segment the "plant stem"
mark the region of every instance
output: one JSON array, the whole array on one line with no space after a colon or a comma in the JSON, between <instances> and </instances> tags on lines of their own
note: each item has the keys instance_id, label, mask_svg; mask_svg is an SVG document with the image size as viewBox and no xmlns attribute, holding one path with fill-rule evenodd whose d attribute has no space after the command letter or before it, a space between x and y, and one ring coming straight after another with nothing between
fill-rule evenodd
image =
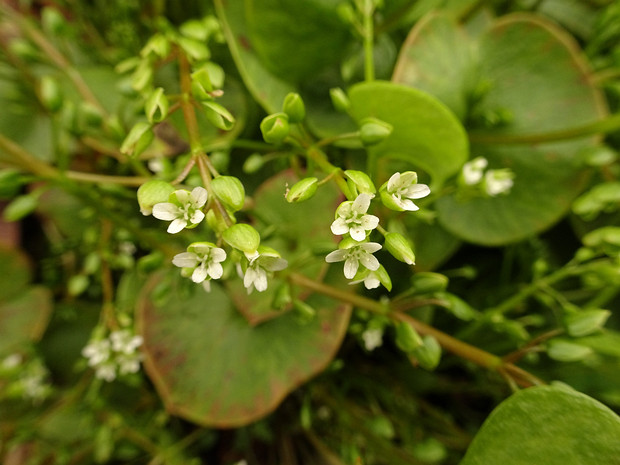
<instances>
[{"instance_id":1,"label":"plant stem","mask_svg":"<svg viewBox=\"0 0 620 465\"><path fill-rule=\"evenodd\" d=\"M554 131L538 134L493 134L475 133L469 134L470 142L481 144L536 144L553 142L585 137L603 133L608 133L620 129L620 112L606 118L595 122L572 128Z\"/></svg>"},{"instance_id":2,"label":"plant stem","mask_svg":"<svg viewBox=\"0 0 620 465\"><path fill-rule=\"evenodd\" d=\"M297 273L292 273L287 276L291 283L305 287L319 293L381 315L387 316L393 320L407 323L422 335L433 336L444 349L487 369L505 373L509 375L521 386L527 387L537 384L545 383L529 373L510 363L506 363L499 357L455 338L400 311L395 310L388 305L318 282Z\"/></svg>"},{"instance_id":3,"label":"plant stem","mask_svg":"<svg viewBox=\"0 0 620 465\"><path fill-rule=\"evenodd\" d=\"M333 178L343 194L350 200L353 200L353 196L349 188L345 179L342 174L342 170L329 162L325 153L315 146L309 146L306 152L308 158L317 164L320 169Z\"/></svg>"},{"instance_id":4,"label":"plant stem","mask_svg":"<svg viewBox=\"0 0 620 465\"><path fill-rule=\"evenodd\" d=\"M368 82L374 81L374 9L373 0L365 0L364 3L363 19L364 33L364 65L365 81Z\"/></svg>"}]
</instances>

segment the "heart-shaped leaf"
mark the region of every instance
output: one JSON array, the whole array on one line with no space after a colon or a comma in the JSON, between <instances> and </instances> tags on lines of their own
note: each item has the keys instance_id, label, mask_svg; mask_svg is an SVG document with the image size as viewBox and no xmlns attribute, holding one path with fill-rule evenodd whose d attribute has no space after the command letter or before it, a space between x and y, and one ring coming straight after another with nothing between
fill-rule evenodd
<instances>
[{"instance_id":1,"label":"heart-shaped leaf","mask_svg":"<svg viewBox=\"0 0 620 465\"><path fill-rule=\"evenodd\" d=\"M235 308L231 299L219 285L213 284L210 294L174 273L154 275L142 293L138 306L138 327L144 338L145 368L170 412L205 426L227 428L245 425L273 411L288 393L324 369L334 356L344 335L350 315L350 309L326 298L312 295L307 301L317 312L315 318L309 322L300 320L299 316L291 312L253 327Z\"/></svg>"},{"instance_id":2,"label":"heart-shaped leaf","mask_svg":"<svg viewBox=\"0 0 620 465\"><path fill-rule=\"evenodd\" d=\"M620 464L620 417L604 405L583 394L563 386L543 386L523 390L513 395L494 410L484 424L474 439L460 465L488 465L492 464L513 465L583 465Z\"/></svg>"}]
</instances>

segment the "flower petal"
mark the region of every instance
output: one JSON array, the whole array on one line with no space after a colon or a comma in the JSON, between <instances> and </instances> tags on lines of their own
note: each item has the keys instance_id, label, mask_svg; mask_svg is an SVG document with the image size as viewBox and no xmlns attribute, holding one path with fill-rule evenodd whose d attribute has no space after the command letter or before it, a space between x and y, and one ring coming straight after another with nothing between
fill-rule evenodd
<instances>
[{"instance_id":1,"label":"flower petal","mask_svg":"<svg viewBox=\"0 0 620 465\"><path fill-rule=\"evenodd\" d=\"M331 230L333 234L338 235L343 235L349 232L349 226L348 226L343 218L337 218L331 225Z\"/></svg>"},{"instance_id":2,"label":"flower petal","mask_svg":"<svg viewBox=\"0 0 620 465\"><path fill-rule=\"evenodd\" d=\"M195 253L188 252L184 252L174 256L172 262L175 266L183 268L191 268L195 267L198 263L198 259Z\"/></svg>"},{"instance_id":3,"label":"flower petal","mask_svg":"<svg viewBox=\"0 0 620 465\"><path fill-rule=\"evenodd\" d=\"M199 223L204 219L205 215L201 210L198 210L194 211L190 218L190 222L193 224L197 224Z\"/></svg>"},{"instance_id":4,"label":"flower petal","mask_svg":"<svg viewBox=\"0 0 620 465\"><path fill-rule=\"evenodd\" d=\"M365 252L369 253L373 253L381 249L382 245L378 243L374 242L369 242L365 243L359 245Z\"/></svg>"},{"instance_id":5,"label":"flower petal","mask_svg":"<svg viewBox=\"0 0 620 465\"><path fill-rule=\"evenodd\" d=\"M251 267L247 269L243 278L244 283L244 287L245 287L249 290L252 286L257 276L257 273L255 269Z\"/></svg>"},{"instance_id":6,"label":"flower petal","mask_svg":"<svg viewBox=\"0 0 620 465\"><path fill-rule=\"evenodd\" d=\"M263 270L259 268L257 271L257 275L254 281L254 285L257 291L262 292L266 290L268 286L268 282L266 272Z\"/></svg>"},{"instance_id":7,"label":"flower petal","mask_svg":"<svg viewBox=\"0 0 620 465\"><path fill-rule=\"evenodd\" d=\"M357 258L350 257L345 261L344 268L344 274L347 279L352 279L356 274L359 267L359 263Z\"/></svg>"},{"instance_id":8,"label":"flower petal","mask_svg":"<svg viewBox=\"0 0 620 465\"><path fill-rule=\"evenodd\" d=\"M345 259L347 255L347 251L345 250L339 249L329 253L325 258L326 263L332 263L339 262L345 260Z\"/></svg>"},{"instance_id":9,"label":"flower petal","mask_svg":"<svg viewBox=\"0 0 620 465\"><path fill-rule=\"evenodd\" d=\"M223 262L226 258L227 256L225 251L221 248L215 247L216 248L212 248L210 256L212 261L215 263Z\"/></svg>"},{"instance_id":10,"label":"flower petal","mask_svg":"<svg viewBox=\"0 0 620 465\"><path fill-rule=\"evenodd\" d=\"M182 189L181 190L177 190L173 193L174 199L175 197L179 205L186 205L190 200L190 192L186 190Z\"/></svg>"},{"instance_id":11,"label":"flower petal","mask_svg":"<svg viewBox=\"0 0 620 465\"><path fill-rule=\"evenodd\" d=\"M361 226L366 230L372 230L376 228L379 222L379 218L377 216L371 215L364 215L361 219Z\"/></svg>"},{"instance_id":12,"label":"flower petal","mask_svg":"<svg viewBox=\"0 0 620 465\"><path fill-rule=\"evenodd\" d=\"M412 200L408 199L401 199L396 202L403 210L410 211L415 211L419 210L419 208Z\"/></svg>"},{"instance_id":13,"label":"flower petal","mask_svg":"<svg viewBox=\"0 0 620 465\"><path fill-rule=\"evenodd\" d=\"M427 196L431 193L429 186L422 184L415 184L407 189L405 196L411 199L417 199L422 198Z\"/></svg>"},{"instance_id":14,"label":"flower petal","mask_svg":"<svg viewBox=\"0 0 620 465\"><path fill-rule=\"evenodd\" d=\"M207 190L200 186L194 188L191 193L191 198L196 208L200 208L204 206L208 198L208 194Z\"/></svg>"},{"instance_id":15,"label":"flower petal","mask_svg":"<svg viewBox=\"0 0 620 465\"><path fill-rule=\"evenodd\" d=\"M371 272L363 281L366 288L367 289L374 289L378 287L379 287L380 283L379 279L377 278L375 274Z\"/></svg>"},{"instance_id":16,"label":"flower petal","mask_svg":"<svg viewBox=\"0 0 620 465\"><path fill-rule=\"evenodd\" d=\"M358 225L355 225L349 229L349 232L352 238L357 241L362 241L366 238L366 234L365 230L362 226Z\"/></svg>"},{"instance_id":17,"label":"flower petal","mask_svg":"<svg viewBox=\"0 0 620 465\"><path fill-rule=\"evenodd\" d=\"M378 269L380 265L379 261L378 260L374 255L370 254L363 254L360 258L360 260L363 266L372 271L374 271Z\"/></svg>"},{"instance_id":18,"label":"flower petal","mask_svg":"<svg viewBox=\"0 0 620 465\"><path fill-rule=\"evenodd\" d=\"M179 216L179 208L175 205L171 203L164 202L153 205L152 213L155 218L166 221L171 221L175 219Z\"/></svg>"},{"instance_id":19,"label":"flower petal","mask_svg":"<svg viewBox=\"0 0 620 465\"><path fill-rule=\"evenodd\" d=\"M167 232L171 234L175 234L179 232L184 229L187 225L187 221L183 219L175 219L175 220L171 222L167 230Z\"/></svg>"},{"instance_id":20,"label":"flower petal","mask_svg":"<svg viewBox=\"0 0 620 465\"><path fill-rule=\"evenodd\" d=\"M397 172L392 175L388 181L387 188L387 192L391 193L397 190L400 186L400 178L401 176L399 172Z\"/></svg>"},{"instance_id":21,"label":"flower petal","mask_svg":"<svg viewBox=\"0 0 620 465\"><path fill-rule=\"evenodd\" d=\"M201 265L194 270L191 277L192 281L196 283L199 283L205 280L207 276L207 269L202 265Z\"/></svg>"},{"instance_id":22,"label":"flower petal","mask_svg":"<svg viewBox=\"0 0 620 465\"><path fill-rule=\"evenodd\" d=\"M211 262L208 266L207 271L208 275L213 279L220 279L223 274L223 268L221 264L219 263Z\"/></svg>"},{"instance_id":23,"label":"flower petal","mask_svg":"<svg viewBox=\"0 0 620 465\"><path fill-rule=\"evenodd\" d=\"M371 197L368 193L360 193L353 203L352 210L359 213L366 213L370 205Z\"/></svg>"}]
</instances>

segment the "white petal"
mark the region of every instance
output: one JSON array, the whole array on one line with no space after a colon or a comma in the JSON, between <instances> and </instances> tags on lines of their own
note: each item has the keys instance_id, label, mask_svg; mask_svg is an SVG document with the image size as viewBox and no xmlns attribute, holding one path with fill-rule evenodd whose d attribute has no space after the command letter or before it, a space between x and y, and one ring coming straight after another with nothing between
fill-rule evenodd
<instances>
[{"instance_id":1,"label":"white petal","mask_svg":"<svg viewBox=\"0 0 620 465\"><path fill-rule=\"evenodd\" d=\"M361 213L365 213L368 209L370 205L371 197L368 193L360 193L353 203L352 210Z\"/></svg>"},{"instance_id":2,"label":"white petal","mask_svg":"<svg viewBox=\"0 0 620 465\"><path fill-rule=\"evenodd\" d=\"M338 218L332 223L331 227L331 230L333 234L338 235L343 235L349 232L349 226L348 226L343 218Z\"/></svg>"},{"instance_id":3,"label":"white petal","mask_svg":"<svg viewBox=\"0 0 620 465\"><path fill-rule=\"evenodd\" d=\"M286 260L279 257L272 257L272 258L264 263L264 268L270 271L280 271L284 269L288 266L288 262Z\"/></svg>"},{"instance_id":4,"label":"white petal","mask_svg":"<svg viewBox=\"0 0 620 465\"><path fill-rule=\"evenodd\" d=\"M201 210L197 210L191 215L190 220L190 222L193 224L197 224L199 223L204 219L205 215Z\"/></svg>"},{"instance_id":5,"label":"white petal","mask_svg":"<svg viewBox=\"0 0 620 465\"><path fill-rule=\"evenodd\" d=\"M392 175L388 181L387 187L387 191L391 193L398 189L400 185L400 178L401 176L399 172L397 172Z\"/></svg>"},{"instance_id":6,"label":"white petal","mask_svg":"<svg viewBox=\"0 0 620 465\"><path fill-rule=\"evenodd\" d=\"M365 252L369 253L373 253L381 249L382 248L381 244L373 242L370 242L366 243L360 244L360 246Z\"/></svg>"},{"instance_id":7,"label":"white petal","mask_svg":"<svg viewBox=\"0 0 620 465\"><path fill-rule=\"evenodd\" d=\"M349 258L345 261L344 268L344 274L347 279L352 279L355 275L356 274L359 267L359 263L357 259L355 258Z\"/></svg>"},{"instance_id":8,"label":"white petal","mask_svg":"<svg viewBox=\"0 0 620 465\"><path fill-rule=\"evenodd\" d=\"M183 219L175 219L175 220L171 222L167 230L168 233L173 234L177 233L184 229L186 227L187 223L188 222Z\"/></svg>"},{"instance_id":9,"label":"white petal","mask_svg":"<svg viewBox=\"0 0 620 465\"><path fill-rule=\"evenodd\" d=\"M339 249L329 253L325 258L326 263L333 263L342 261L346 258L347 254L346 250Z\"/></svg>"},{"instance_id":10,"label":"white petal","mask_svg":"<svg viewBox=\"0 0 620 465\"><path fill-rule=\"evenodd\" d=\"M361 226L357 225L350 228L349 232L352 238L357 241L362 241L366 238L366 234L365 229Z\"/></svg>"},{"instance_id":11,"label":"white petal","mask_svg":"<svg viewBox=\"0 0 620 465\"><path fill-rule=\"evenodd\" d=\"M211 285L210 280L206 280L202 282L203 289L207 292L210 292L211 289Z\"/></svg>"},{"instance_id":12,"label":"white petal","mask_svg":"<svg viewBox=\"0 0 620 465\"><path fill-rule=\"evenodd\" d=\"M174 256L172 262L175 266L183 268L192 268L197 265L198 261L196 254L188 252L184 252Z\"/></svg>"},{"instance_id":13,"label":"white petal","mask_svg":"<svg viewBox=\"0 0 620 465\"><path fill-rule=\"evenodd\" d=\"M415 211L419 210L419 208L412 200L408 199L401 199L396 201L396 202L403 210L410 211Z\"/></svg>"},{"instance_id":14,"label":"white petal","mask_svg":"<svg viewBox=\"0 0 620 465\"><path fill-rule=\"evenodd\" d=\"M370 273L364 280L364 284L367 290L368 289L374 289L380 286L380 282L374 274Z\"/></svg>"},{"instance_id":15,"label":"white petal","mask_svg":"<svg viewBox=\"0 0 620 465\"><path fill-rule=\"evenodd\" d=\"M219 263L211 262L208 267L207 271L209 276L214 279L220 279L223 274L223 268L221 264Z\"/></svg>"},{"instance_id":16,"label":"white petal","mask_svg":"<svg viewBox=\"0 0 620 465\"><path fill-rule=\"evenodd\" d=\"M266 290L268 286L268 283L267 276L264 270L260 269L257 270L257 275L254 281L254 285L257 291L262 292Z\"/></svg>"},{"instance_id":17,"label":"white petal","mask_svg":"<svg viewBox=\"0 0 620 465\"><path fill-rule=\"evenodd\" d=\"M371 230L376 228L379 222L379 218L377 216L371 215L364 215L361 219L361 226L366 230Z\"/></svg>"},{"instance_id":18,"label":"white petal","mask_svg":"<svg viewBox=\"0 0 620 465\"><path fill-rule=\"evenodd\" d=\"M379 261L377 259L374 255L369 254L365 254L360 257L360 260L363 266L372 271L374 271L378 269L380 265Z\"/></svg>"},{"instance_id":19,"label":"white petal","mask_svg":"<svg viewBox=\"0 0 620 465\"><path fill-rule=\"evenodd\" d=\"M406 197L413 199L417 199L425 197L431 193L429 186L422 184L416 184L407 189Z\"/></svg>"},{"instance_id":20,"label":"white petal","mask_svg":"<svg viewBox=\"0 0 620 465\"><path fill-rule=\"evenodd\" d=\"M179 216L179 208L171 203L163 202L165 203L159 203L154 205L153 208L152 213L155 218L166 221L171 221L175 219Z\"/></svg>"},{"instance_id":21,"label":"white petal","mask_svg":"<svg viewBox=\"0 0 620 465\"><path fill-rule=\"evenodd\" d=\"M248 268L245 273L244 278L244 287L248 288L249 289L253 284L257 276L257 275L256 271L252 268Z\"/></svg>"},{"instance_id":22,"label":"white petal","mask_svg":"<svg viewBox=\"0 0 620 465\"><path fill-rule=\"evenodd\" d=\"M186 190L182 189L178 190L173 193L176 198L177 202L181 205L183 205L187 204L190 200L190 192Z\"/></svg>"},{"instance_id":23,"label":"white petal","mask_svg":"<svg viewBox=\"0 0 620 465\"><path fill-rule=\"evenodd\" d=\"M203 266L198 266L193 272L191 278L193 282L198 283L199 283L205 280L207 276L207 271L205 267Z\"/></svg>"},{"instance_id":24,"label":"white petal","mask_svg":"<svg viewBox=\"0 0 620 465\"><path fill-rule=\"evenodd\" d=\"M212 261L215 263L223 262L226 258L227 257L226 252L221 248L216 248L218 247L211 249L211 254L210 256Z\"/></svg>"},{"instance_id":25,"label":"white petal","mask_svg":"<svg viewBox=\"0 0 620 465\"><path fill-rule=\"evenodd\" d=\"M208 198L208 194L207 190L202 187L196 187L192 190L191 195L191 197L194 203L197 208L200 208L205 205L206 202Z\"/></svg>"}]
</instances>

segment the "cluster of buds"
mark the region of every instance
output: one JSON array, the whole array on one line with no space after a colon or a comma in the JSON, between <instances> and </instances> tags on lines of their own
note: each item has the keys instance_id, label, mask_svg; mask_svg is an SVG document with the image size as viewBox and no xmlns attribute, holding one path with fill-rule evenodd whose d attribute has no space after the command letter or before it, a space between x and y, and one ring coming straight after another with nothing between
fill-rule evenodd
<instances>
[{"instance_id":1,"label":"cluster of buds","mask_svg":"<svg viewBox=\"0 0 620 465\"><path fill-rule=\"evenodd\" d=\"M477 157L464 164L458 181L460 185L469 189L476 189L489 197L494 197L503 194L509 193L513 186L514 172L508 168L500 169L491 169L487 170L488 162L486 158L482 157Z\"/></svg>"},{"instance_id":2,"label":"cluster of buds","mask_svg":"<svg viewBox=\"0 0 620 465\"><path fill-rule=\"evenodd\" d=\"M88 344L82 351L82 355L88 359L88 365L95 369L95 376L100 379L110 382L116 379L117 375L125 375L138 372L140 368L140 363L142 359L142 354L136 350L142 345L143 340L142 336L135 335L128 329L122 329L110 333L107 337L103 337L99 334L95 334Z\"/></svg>"}]
</instances>

